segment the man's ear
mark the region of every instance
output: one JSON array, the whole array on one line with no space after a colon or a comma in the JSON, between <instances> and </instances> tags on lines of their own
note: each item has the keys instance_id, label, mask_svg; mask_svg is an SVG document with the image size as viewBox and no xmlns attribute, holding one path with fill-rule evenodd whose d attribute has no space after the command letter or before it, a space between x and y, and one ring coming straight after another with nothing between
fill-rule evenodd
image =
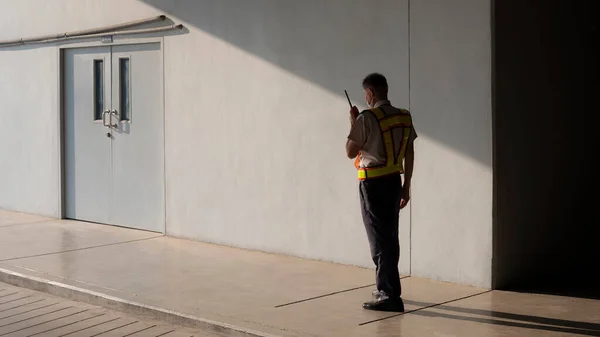
<instances>
[{"instance_id":1,"label":"man's ear","mask_svg":"<svg viewBox=\"0 0 600 337\"><path fill-rule=\"evenodd\" d=\"M373 96L373 92L371 88L366 88L365 91L365 98L367 101L368 103L368 98L371 98L371 100Z\"/></svg>"}]
</instances>

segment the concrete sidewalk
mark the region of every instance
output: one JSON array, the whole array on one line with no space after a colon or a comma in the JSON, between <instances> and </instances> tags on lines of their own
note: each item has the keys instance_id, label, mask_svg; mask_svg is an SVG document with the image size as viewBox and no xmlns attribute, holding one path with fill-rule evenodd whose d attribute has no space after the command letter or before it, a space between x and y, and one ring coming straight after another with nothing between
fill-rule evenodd
<instances>
[{"instance_id":1,"label":"concrete sidewalk","mask_svg":"<svg viewBox=\"0 0 600 337\"><path fill-rule=\"evenodd\" d=\"M57 220L0 211L0 281L44 291L97 305L143 314L169 322L234 336L442 336L600 336L600 301L551 296L499 292L409 277L403 279L403 290L408 312L402 315L364 311L360 303L370 299L374 276L371 270L219 246L166 237L152 233L81 222Z\"/></svg>"}]
</instances>

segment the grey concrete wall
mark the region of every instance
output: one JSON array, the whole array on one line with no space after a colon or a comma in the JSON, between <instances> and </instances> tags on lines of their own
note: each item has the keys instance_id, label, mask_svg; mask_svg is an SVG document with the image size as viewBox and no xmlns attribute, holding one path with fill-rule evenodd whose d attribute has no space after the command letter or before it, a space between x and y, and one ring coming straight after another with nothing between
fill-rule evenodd
<instances>
[{"instance_id":1,"label":"grey concrete wall","mask_svg":"<svg viewBox=\"0 0 600 337\"><path fill-rule=\"evenodd\" d=\"M56 48L32 49L23 50L0 50L0 207L18 211L57 216L59 204L58 193L59 180L57 176L59 161L57 128L58 124L56 112L58 101ZM6 36L13 19L8 17L0 22L0 36ZM4 8L4 4L0 4Z\"/></svg>"},{"instance_id":2,"label":"grey concrete wall","mask_svg":"<svg viewBox=\"0 0 600 337\"><path fill-rule=\"evenodd\" d=\"M6 19L0 22L0 40L95 27L163 14L185 24L189 33L164 38L165 75L167 234L211 242L371 267L367 244L360 217L355 169L344 155L343 146L348 129L347 106L342 90L348 89L354 102L363 104L360 82L368 72L380 71L390 79L392 102L411 109L420 135L412 206L401 214L402 272L413 274L480 286L490 286L491 234L491 126L489 54L489 1L462 1L453 7L443 1L419 0L407 1L257 1L209 0L205 1L111 0L45 2L0 0ZM48 215L59 214L57 49L55 45L0 50L0 100L15 110L1 110L0 153L3 163L12 157L11 166L2 166L0 207Z\"/></svg>"},{"instance_id":3,"label":"grey concrete wall","mask_svg":"<svg viewBox=\"0 0 600 337\"><path fill-rule=\"evenodd\" d=\"M425 135L416 145L417 156L414 201L412 205L412 273L416 275L488 287L491 281L492 231L492 188L491 47L490 2L475 0L450 1L440 0L411 1L410 17L411 55L411 109L415 116L417 129Z\"/></svg>"},{"instance_id":4,"label":"grey concrete wall","mask_svg":"<svg viewBox=\"0 0 600 337\"><path fill-rule=\"evenodd\" d=\"M597 110L598 76L598 54L595 48L598 32L592 12L593 3L584 1L565 2L559 1L497 1L495 7L495 85L496 95L495 124L495 201L496 207L494 261L494 283L497 288L559 293L573 295L591 295L600 296L596 271L600 257L597 240L600 234L598 212L597 173L593 173L598 150L598 142L592 115Z\"/></svg>"}]
</instances>

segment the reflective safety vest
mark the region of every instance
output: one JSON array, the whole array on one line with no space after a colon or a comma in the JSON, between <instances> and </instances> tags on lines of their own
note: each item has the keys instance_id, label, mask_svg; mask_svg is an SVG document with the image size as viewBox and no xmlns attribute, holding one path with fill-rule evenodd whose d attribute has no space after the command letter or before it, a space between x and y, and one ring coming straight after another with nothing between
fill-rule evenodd
<instances>
[{"instance_id":1,"label":"reflective safety vest","mask_svg":"<svg viewBox=\"0 0 600 337\"><path fill-rule=\"evenodd\" d=\"M356 159L355 165L358 170L358 179L363 180L400 173L404 173L403 161L412 130L412 118L408 111L401 109L401 113L387 116L381 108L373 108L368 110L375 115L378 121L380 127L382 140L384 145L386 156L386 164L377 166L365 168L360 167L360 163L361 157L360 152ZM392 130L402 127L402 141L399 147L397 155L394 150L394 142Z\"/></svg>"}]
</instances>

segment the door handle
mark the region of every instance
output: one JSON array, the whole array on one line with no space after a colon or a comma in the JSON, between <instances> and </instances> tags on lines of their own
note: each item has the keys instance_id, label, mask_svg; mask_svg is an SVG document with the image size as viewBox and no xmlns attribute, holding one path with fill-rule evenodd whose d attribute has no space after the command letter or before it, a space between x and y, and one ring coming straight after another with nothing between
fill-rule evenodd
<instances>
[{"instance_id":1,"label":"door handle","mask_svg":"<svg viewBox=\"0 0 600 337\"><path fill-rule=\"evenodd\" d=\"M110 127L110 119L109 122L107 125L106 119L106 115L110 113L110 110L104 110L102 113L102 122L103 126L111 128Z\"/></svg>"},{"instance_id":2,"label":"door handle","mask_svg":"<svg viewBox=\"0 0 600 337\"><path fill-rule=\"evenodd\" d=\"M110 110L109 121L109 127L118 128L119 126L118 122L120 119L120 118L116 110L112 109L114 110ZM117 122L113 124L113 115L117 120Z\"/></svg>"}]
</instances>

